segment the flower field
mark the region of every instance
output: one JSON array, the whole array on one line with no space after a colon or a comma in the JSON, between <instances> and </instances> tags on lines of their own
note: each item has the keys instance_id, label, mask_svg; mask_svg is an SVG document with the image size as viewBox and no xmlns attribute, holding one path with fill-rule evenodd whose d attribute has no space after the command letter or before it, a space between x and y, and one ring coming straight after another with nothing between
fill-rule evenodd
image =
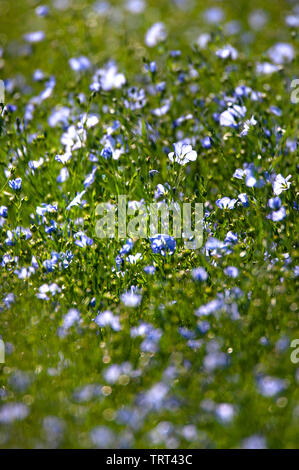
<instances>
[{"instance_id":1,"label":"flower field","mask_svg":"<svg viewBox=\"0 0 299 470\"><path fill-rule=\"evenodd\" d=\"M299 123L299 3L266 1L126 0L54 0L41 3L34 0L0 1L0 10L0 324L0 448L165 448L298 448L299 406L298 192L297 184ZM169 224L154 224L148 213L149 208L170 209ZM198 207L198 229L193 229Z\"/></svg>"}]
</instances>

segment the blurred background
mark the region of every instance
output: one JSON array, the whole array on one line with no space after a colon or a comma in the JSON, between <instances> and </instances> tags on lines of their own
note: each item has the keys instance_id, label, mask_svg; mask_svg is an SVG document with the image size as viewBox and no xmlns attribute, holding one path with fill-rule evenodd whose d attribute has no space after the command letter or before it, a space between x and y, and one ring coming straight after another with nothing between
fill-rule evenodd
<instances>
[{"instance_id":1,"label":"blurred background","mask_svg":"<svg viewBox=\"0 0 299 470\"><path fill-rule=\"evenodd\" d=\"M209 0L54 0L41 2L37 0L0 0L0 16L1 20L0 45L1 49L0 74L5 78L19 72L27 73L43 64L43 70L49 73L58 72L64 77L63 64L74 55L87 55L93 63L99 63L113 57L122 65L134 57L130 64L130 71L134 73L140 66L137 59L152 53L146 50L145 35L149 27L159 21L165 25L168 47L184 49L184 45L195 43L204 34L217 31L228 38L229 42L245 52L261 56L275 41L288 39L288 27L297 26L299 14L299 5L295 0ZM25 40L23 35L42 30L46 39L36 44ZM33 48L38 48L30 59L30 64L28 58L32 53Z\"/></svg>"}]
</instances>

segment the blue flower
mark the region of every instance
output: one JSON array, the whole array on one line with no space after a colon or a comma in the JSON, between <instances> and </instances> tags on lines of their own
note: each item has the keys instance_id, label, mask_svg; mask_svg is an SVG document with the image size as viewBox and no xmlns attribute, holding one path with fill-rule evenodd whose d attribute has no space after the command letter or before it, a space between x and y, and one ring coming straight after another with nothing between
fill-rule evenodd
<instances>
[{"instance_id":1,"label":"blue flower","mask_svg":"<svg viewBox=\"0 0 299 470\"><path fill-rule=\"evenodd\" d=\"M205 245L206 250L215 250L222 249L224 244L219 240L218 239L213 237L209 237Z\"/></svg>"},{"instance_id":2,"label":"blue flower","mask_svg":"<svg viewBox=\"0 0 299 470\"><path fill-rule=\"evenodd\" d=\"M272 47L268 50L268 54L271 59L274 63L279 65L287 62L291 62L294 59L295 55L295 51L293 45L288 43L277 43Z\"/></svg>"},{"instance_id":3,"label":"blue flower","mask_svg":"<svg viewBox=\"0 0 299 470\"><path fill-rule=\"evenodd\" d=\"M145 67L146 71L150 71L153 75L155 73L157 69L156 62L153 61L148 64L145 64Z\"/></svg>"},{"instance_id":4,"label":"blue flower","mask_svg":"<svg viewBox=\"0 0 299 470\"><path fill-rule=\"evenodd\" d=\"M128 98L130 99L124 101L125 106L133 111L144 107L146 103L146 94L143 88L137 89L136 87L132 87L128 89Z\"/></svg>"},{"instance_id":5,"label":"blue flower","mask_svg":"<svg viewBox=\"0 0 299 470\"><path fill-rule=\"evenodd\" d=\"M170 53L171 57L179 57L181 55L181 51L179 50L172 50Z\"/></svg>"},{"instance_id":6,"label":"blue flower","mask_svg":"<svg viewBox=\"0 0 299 470\"><path fill-rule=\"evenodd\" d=\"M268 376L258 376L257 379L257 384L259 391L262 395L267 397L271 397L276 395L282 391L287 387L287 383L285 380L274 377Z\"/></svg>"},{"instance_id":7,"label":"blue flower","mask_svg":"<svg viewBox=\"0 0 299 470\"><path fill-rule=\"evenodd\" d=\"M15 402L11 402L3 405L0 410L0 424L4 425L6 424L7 425L14 422L15 421L21 421L25 419L28 415L30 411L28 406L22 403Z\"/></svg>"},{"instance_id":8,"label":"blue flower","mask_svg":"<svg viewBox=\"0 0 299 470\"><path fill-rule=\"evenodd\" d=\"M102 327L109 326L115 331L119 331L121 328L120 321L119 323L119 319L116 315L115 317L112 312L107 310L99 314L94 320L94 321L98 326Z\"/></svg>"},{"instance_id":9,"label":"blue flower","mask_svg":"<svg viewBox=\"0 0 299 470\"><path fill-rule=\"evenodd\" d=\"M215 299L203 305L196 310L195 313L196 316L205 316L210 315L220 310L224 309L225 305L223 299L218 298L220 299Z\"/></svg>"},{"instance_id":10,"label":"blue flower","mask_svg":"<svg viewBox=\"0 0 299 470\"><path fill-rule=\"evenodd\" d=\"M131 13L135 14L139 14L143 12L146 6L146 4L144 0L127 0L125 6L126 10L127 10ZM108 8L110 7L108 3Z\"/></svg>"},{"instance_id":11,"label":"blue flower","mask_svg":"<svg viewBox=\"0 0 299 470\"><path fill-rule=\"evenodd\" d=\"M80 231L74 234L75 241L75 245L76 245L83 248L84 247L89 246L93 244L93 240L87 236L86 235L84 232Z\"/></svg>"},{"instance_id":12,"label":"blue flower","mask_svg":"<svg viewBox=\"0 0 299 470\"><path fill-rule=\"evenodd\" d=\"M251 127L255 126L257 123L253 115L249 120L246 120L243 124L243 128L240 134L241 137L246 136L248 133Z\"/></svg>"},{"instance_id":13,"label":"blue flower","mask_svg":"<svg viewBox=\"0 0 299 470\"><path fill-rule=\"evenodd\" d=\"M57 204L53 204L42 203L41 206L37 206L36 211L37 216L38 216L42 217L42 221L43 223L46 221L45 214L50 213L57 212L58 208Z\"/></svg>"},{"instance_id":14,"label":"blue flower","mask_svg":"<svg viewBox=\"0 0 299 470\"><path fill-rule=\"evenodd\" d=\"M203 148L207 149L211 148L211 138L208 136L207 136L202 139L201 140L201 144Z\"/></svg>"},{"instance_id":15,"label":"blue flower","mask_svg":"<svg viewBox=\"0 0 299 470\"><path fill-rule=\"evenodd\" d=\"M228 266L225 270L224 268L224 273L228 276L234 278L238 277L239 273L239 272L238 268L232 266Z\"/></svg>"},{"instance_id":16,"label":"blue flower","mask_svg":"<svg viewBox=\"0 0 299 470\"><path fill-rule=\"evenodd\" d=\"M43 262L43 266L46 270L48 272L53 272L55 268L56 264L56 262L52 259L50 260L46 260Z\"/></svg>"},{"instance_id":17,"label":"blue flower","mask_svg":"<svg viewBox=\"0 0 299 470\"><path fill-rule=\"evenodd\" d=\"M58 226L56 222L57 221L51 220L50 221L50 226L45 226L45 231L47 234L51 234L51 233L56 231Z\"/></svg>"},{"instance_id":18,"label":"blue flower","mask_svg":"<svg viewBox=\"0 0 299 470\"><path fill-rule=\"evenodd\" d=\"M238 237L237 233L232 233L234 232L231 231L227 232L227 233L225 237L225 243L230 243L234 244L237 243L238 239Z\"/></svg>"},{"instance_id":19,"label":"blue flower","mask_svg":"<svg viewBox=\"0 0 299 470\"><path fill-rule=\"evenodd\" d=\"M160 93L164 91L166 88L166 83L164 82L159 82L161 83L157 83L156 87L156 91Z\"/></svg>"},{"instance_id":20,"label":"blue flower","mask_svg":"<svg viewBox=\"0 0 299 470\"><path fill-rule=\"evenodd\" d=\"M32 236L30 229L29 229L22 227L18 227L12 231L11 230L7 230L7 238L5 239L5 243L9 246L13 246L15 243L17 239L19 239L21 235L27 240L31 238Z\"/></svg>"},{"instance_id":21,"label":"blue flower","mask_svg":"<svg viewBox=\"0 0 299 470\"><path fill-rule=\"evenodd\" d=\"M282 113L281 109L276 106L270 106L269 109L273 114L279 117L283 114Z\"/></svg>"},{"instance_id":22,"label":"blue flower","mask_svg":"<svg viewBox=\"0 0 299 470\"><path fill-rule=\"evenodd\" d=\"M65 337L67 334L69 329L76 324L79 324L81 321L80 313L77 309L73 308L71 308L65 316L64 314L63 321L63 325L58 330L58 336L61 337Z\"/></svg>"},{"instance_id":23,"label":"blue flower","mask_svg":"<svg viewBox=\"0 0 299 470\"><path fill-rule=\"evenodd\" d=\"M235 409L234 409L233 405L232 405L228 403L222 403L216 406L215 412L216 416L220 422L226 424L231 422L234 417L235 413Z\"/></svg>"},{"instance_id":24,"label":"blue flower","mask_svg":"<svg viewBox=\"0 0 299 470\"><path fill-rule=\"evenodd\" d=\"M239 168L237 169L236 169L233 175L233 177L239 179L243 179L245 173L244 170L243 170Z\"/></svg>"},{"instance_id":25,"label":"blue flower","mask_svg":"<svg viewBox=\"0 0 299 470\"><path fill-rule=\"evenodd\" d=\"M44 284L39 287L39 291L37 295L38 298L42 300L49 300L49 296L46 294L50 293L53 296L61 292L61 288L55 283L51 283L53 284Z\"/></svg>"},{"instance_id":26,"label":"blue flower","mask_svg":"<svg viewBox=\"0 0 299 470\"><path fill-rule=\"evenodd\" d=\"M294 140L290 138L289 137L286 141L286 148L291 152L295 152L297 148L297 142L294 138Z\"/></svg>"},{"instance_id":27,"label":"blue flower","mask_svg":"<svg viewBox=\"0 0 299 470\"><path fill-rule=\"evenodd\" d=\"M28 33L23 36L24 40L30 43L36 43L41 41L45 39L45 33L42 31L38 31L34 32Z\"/></svg>"},{"instance_id":28,"label":"blue flower","mask_svg":"<svg viewBox=\"0 0 299 470\"><path fill-rule=\"evenodd\" d=\"M149 266L145 266L144 268L144 272L147 274L153 275L155 272L155 267L153 266L147 265Z\"/></svg>"},{"instance_id":29,"label":"blue flower","mask_svg":"<svg viewBox=\"0 0 299 470\"><path fill-rule=\"evenodd\" d=\"M161 254L165 257L167 253L171 255L173 254L176 248L176 242L174 238L172 236L168 235L160 234L158 234L150 238L152 251L156 254Z\"/></svg>"},{"instance_id":30,"label":"blue flower","mask_svg":"<svg viewBox=\"0 0 299 470\"><path fill-rule=\"evenodd\" d=\"M69 177L69 172L67 168L65 167L63 167L60 171L59 176L58 174L57 181L58 183L62 183L66 181Z\"/></svg>"},{"instance_id":31,"label":"blue flower","mask_svg":"<svg viewBox=\"0 0 299 470\"><path fill-rule=\"evenodd\" d=\"M71 152L67 152L61 155L57 155L55 156L55 160L63 164L64 164L71 159L72 155L72 153Z\"/></svg>"},{"instance_id":32,"label":"blue flower","mask_svg":"<svg viewBox=\"0 0 299 470\"><path fill-rule=\"evenodd\" d=\"M205 21L211 24L216 24L221 22L224 18L224 12L222 8L218 7L211 7L207 9L206 9L203 14L204 18Z\"/></svg>"},{"instance_id":33,"label":"blue flower","mask_svg":"<svg viewBox=\"0 0 299 470\"><path fill-rule=\"evenodd\" d=\"M120 255L122 256L129 253L133 247L133 241L132 239L128 239L124 245L122 247L120 251Z\"/></svg>"},{"instance_id":34,"label":"blue flower","mask_svg":"<svg viewBox=\"0 0 299 470\"><path fill-rule=\"evenodd\" d=\"M35 11L37 15L37 16L44 17L48 15L49 13L49 7L45 5L41 5L37 7L36 7Z\"/></svg>"},{"instance_id":35,"label":"blue flower","mask_svg":"<svg viewBox=\"0 0 299 470\"><path fill-rule=\"evenodd\" d=\"M0 216L6 218L7 218L8 213L7 211L7 207L5 206L0 206Z\"/></svg>"},{"instance_id":36,"label":"blue flower","mask_svg":"<svg viewBox=\"0 0 299 470\"><path fill-rule=\"evenodd\" d=\"M60 258L62 261L62 266L65 270L71 264L73 257L74 256L70 250L67 250L66 253L60 253Z\"/></svg>"},{"instance_id":37,"label":"blue flower","mask_svg":"<svg viewBox=\"0 0 299 470\"><path fill-rule=\"evenodd\" d=\"M257 63L256 66L256 71L258 75L264 75L262 74L268 75L273 73L279 70L279 67L276 65L272 64L268 62L265 62L261 63Z\"/></svg>"},{"instance_id":38,"label":"blue flower","mask_svg":"<svg viewBox=\"0 0 299 470\"><path fill-rule=\"evenodd\" d=\"M31 266L30 266L27 268L24 267L18 270L17 268L13 273L17 275L19 279L25 279L30 277L35 271L35 269Z\"/></svg>"},{"instance_id":39,"label":"blue flower","mask_svg":"<svg viewBox=\"0 0 299 470\"><path fill-rule=\"evenodd\" d=\"M266 449L267 447L267 445L265 437L261 435L257 434L254 434L250 436L242 441L242 449Z\"/></svg>"},{"instance_id":40,"label":"blue flower","mask_svg":"<svg viewBox=\"0 0 299 470\"><path fill-rule=\"evenodd\" d=\"M119 255L117 255L115 259L115 262L118 270L120 270L121 266L124 262L124 259Z\"/></svg>"},{"instance_id":41,"label":"blue flower","mask_svg":"<svg viewBox=\"0 0 299 470\"><path fill-rule=\"evenodd\" d=\"M11 113L16 111L17 110L17 106L13 105L8 103L6 106L7 111Z\"/></svg>"},{"instance_id":42,"label":"blue flower","mask_svg":"<svg viewBox=\"0 0 299 470\"><path fill-rule=\"evenodd\" d=\"M88 58L84 56L81 56L77 58L72 58L69 60L69 64L73 71L84 71L89 69L91 65L89 60Z\"/></svg>"},{"instance_id":43,"label":"blue flower","mask_svg":"<svg viewBox=\"0 0 299 470\"><path fill-rule=\"evenodd\" d=\"M246 193L242 193L238 195L238 199L239 199L243 206L243 207L247 207L249 206L249 202L248 197Z\"/></svg>"},{"instance_id":44,"label":"blue flower","mask_svg":"<svg viewBox=\"0 0 299 470\"><path fill-rule=\"evenodd\" d=\"M208 275L205 269L201 267L199 267L197 268L192 270L192 276L194 280L199 281L206 281L208 277Z\"/></svg>"},{"instance_id":45,"label":"blue flower","mask_svg":"<svg viewBox=\"0 0 299 470\"><path fill-rule=\"evenodd\" d=\"M113 153L111 147L107 146L103 148L101 152L101 156L102 156L106 159L110 159L112 157Z\"/></svg>"},{"instance_id":46,"label":"blue flower","mask_svg":"<svg viewBox=\"0 0 299 470\"><path fill-rule=\"evenodd\" d=\"M210 323L207 321L199 321L197 325L199 331L203 334L207 333L208 330L209 332L210 327Z\"/></svg>"},{"instance_id":47,"label":"blue flower","mask_svg":"<svg viewBox=\"0 0 299 470\"><path fill-rule=\"evenodd\" d=\"M97 167L94 167L91 173L88 174L85 179L83 184L85 189L91 185L95 180L95 176L97 169Z\"/></svg>"},{"instance_id":48,"label":"blue flower","mask_svg":"<svg viewBox=\"0 0 299 470\"><path fill-rule=\"evenodd\" d=\"M283 220L286 216L286 209L282 206L279 210L275 211L271 211L273 212L267 217L270 218L273 222L277 222Z\"/></svg>"},{"instance_id":49,"label":"blue flower","mask_svg":"<svg viewBox=\"0 0 299 470\"><path fill-rule=\"evenodd\" d=\"M158 184L156 188L154 196L156 200L157 199L160 197L165 195L165 193L166 195L168 190L166 189L164 185L160 184Z\"/></svg>"},{"instance_id":50,"label":"blue flower","mask_svg":"<svg viewBox=\"0 0 299 470\"><path fill-rule=\"evenodd\" d=\"M270 199L269 198L268 204L271 209L278 210L281 206L281 200L278 196Z\"/></svg>"},{"instance_id":51,"label":"blue flower","mask_svg":"<svg viewBox=\"0 0 299 470\"><path fill-rule=\"evenodd\" d=\"M10 308L13 303L15 302L15 295L13 293L9 293L5 295L4 294L3 302L7 308Z\"/></svg>"},{"instance_id":52,"label":"blue flower","mask_svg":"<svg viewBox=\"0 0 299 470\"><path fill-rule=\"evenodd\" d=\"M109 448L111 444L115 439L113 432L107 427L105 426L97 426L90 431L90 437L93 444L98 448Z\"/></svg>"},{"instance_id":53,"label":"blue flower","mask_svg":"<svg viewBox=\"0 0 299 470\"><path fill-rule=\"evenodd\" d=\"M34 170L38 169L39 167L43 165L44 161L43 157L42 157L38 160L32 160L28 162L28 167L32 170L32 174L34 174Z\"/></svg>"},{"instance_id":54,"label":"blue flower","mask_svg":"<svg viewBox=\"0 0 299 470\"><path fill-rule=\"evenodd\" d=\"M164 100L161 102L161 106L158 108L156 108L151 111L154 115L159 117L165 115L169 111L171 103L170 100Z\"/></svg>"},{"instance_id":55,"label":"blue flower","mask_svg":"<svg viewBox=\"0 0 299 470\"><path fill-rule=\"evenodd\" d=\"M14 180L10 180L9 183L10 188L14 189L13 190L17 191L21 190L22 180L20 177Z\"/></svg>"}]
</instances>

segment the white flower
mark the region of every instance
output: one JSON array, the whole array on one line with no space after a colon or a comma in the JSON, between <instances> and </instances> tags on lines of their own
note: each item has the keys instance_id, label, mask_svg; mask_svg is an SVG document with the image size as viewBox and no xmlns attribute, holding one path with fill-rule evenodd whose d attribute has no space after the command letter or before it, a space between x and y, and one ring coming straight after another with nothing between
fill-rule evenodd
<instances>
[{"instance_id":1,"label":"white flower","mask_svg":"<svg viewBox=\"0 0 299 470\"><path fill-rule=\"evenodd\" d=\"M192 150L192 146L181 142L176 142L178 143L173 144L174 148L174 152L169 153L168 156L171 162L176 162L180 164L180 165L184 165L188 163L190 161L194 161L197 159L197 155L196 151Z\"/></svg>"},{"instance_id":2,"label":"white flower","mask_svg":"<svg viewBox=\"0 0 299 470\"><path fill-rule=\"evenodd\" d=\"M167 34L165 30L164 24L160 22L154 24L150 27L146 33L145 38L145 42L148 47L153 47L157 45L160 42L165 40L167 36Z\"/></svg>"},{"instance_id":3,"label":"white flower","mask_svg":"<svg viewBox=\"0 0 299 470\"><path fill-rule=\"evenodd\" d=\"M108 91L115 88L119 89L126 83L126 79L123 73L119 73L117 65L113 61L109 61L103 68L97 70L94 75L92 81L90 88L93 91L98 91L101 89Z\"/></svg>"},{"instance_id":4,"label":"white flower","mask_svg":"<svg viewBox=\"0 0 299 470\"><path fill-rule=\"evenodd\" d=\"M125 306L130 307L136 307L139 305L140 305L142 299L142 295L138 293L138 291L133 285L130 290L125 292L121 295L121 301L123 302Z\"/></svg>"},{"instance_id":5,"label":"white flower","mask_svg":"<svg viewBox=\"0 0 299 470\"><path fill-rule=\"evenodd\" d=\"M71 207L80 205L82 202L81 203L81 198L82 198L86 191L84 189L82 192L77 194L74 199L70 202L66 209L66 210L70 210L71 208Z\"/></svg>"},{"instance_id":6,"label":"white flower","mask_svg":"<svg viewBox=\"0 0 299 470\"><path fill-rule=\"evenodd\" d=\"M140 253L135 254L137 255L128 255L127 260L128 260L130 264L135 264L140 260L142 260L142 254Z\"/></svg>"},{"instance_id":7,"label":"white flower","mask_svg":"<svg viewBox=\"0 0 299 470\"><path fill-rule=\"evenodd\" d=\"M101 327L110 326L114 331L118 331L121 330L121 327L118 316L114 316L112 312L108 310L107 310L97 315L97 316L94 320L97 325Z\"/></svg>"},{"instance_id":8,"label":"white flower","mask_svg":"<svg viewBox=\"0 0 299 470\"><path fill-rule=\"evenodd\" d=\"M86 130L82 128L78 128L74 125L72 125L68 127L68 129L62 134L61 139L61 144L65 146L66 151L69 152L83 147L87 136Z\"/></svg>"},{"instance_id":9,"label":"white flower","mask_svg":"<svg viewBox=\"0 0 299 470\"><path fill-rule=\"evenodd\" d=\"M245 106L234 105L221 113L220 116L220 125L226 127L235 127L239 126L237 120L242 118L245 116L246 112L247 111Z\"/></svg>"},{"instance_id":10,"label":"white flower","mask_svg":"<svg viewBox=\"0 0 299 470\"><path fill-rule=\"evenodd\" d=\"M235 48L228 44L222 48L216 51L216 55L221 58L224 59L226 59L230 57L232 60L236 60L238 56L238 52Z\"/></svg>"},{"instance_id":11,"label":"white flower","mask_svg":"<svg viewBox=\"0 0 299 470\"><path fill-rule=\"evenodd\" d=\"M288 175L287 178L285 178L280 174L278 175L277 175L273 183L273 191L275 195L279 195L290 187L291 183L289 180L291 177L291 175Z\"/></svg>"},{"instance_id":12,"label":"white flower","mask_svg":"<svg viewBox=\"0 0 299 470\"><path fill-rule=\"evenodd\" d=\"M240 136L246 136L248 133L251 127L256 125L257 123L253 115L250 119L245 121L243 125L243 128L240 134Z\"/></svg>"},{"instance_id":13,"label":"white flower","mask_svg":"<svg viewBox=\"0 0 299 470\"><path fill-rule=\"evenodd\" d=\"M280 208L280 209L276 211L272 211L272 212L269 217L273 222L277 222L283 220L285 218L286 214L286 209L283 207Z\"/></svg>"},{"instance_id":14,"label":"white flower","mask_svg":"<svg viewBox=\"0 0 299 470\"><path fill-rule=\"evenodd\" d=\"M202 49L205 49L208 43L211 39L211 35L208 33L203 33L198 37L197 41L197 45Z\"/></svg>"}]
</instances>

